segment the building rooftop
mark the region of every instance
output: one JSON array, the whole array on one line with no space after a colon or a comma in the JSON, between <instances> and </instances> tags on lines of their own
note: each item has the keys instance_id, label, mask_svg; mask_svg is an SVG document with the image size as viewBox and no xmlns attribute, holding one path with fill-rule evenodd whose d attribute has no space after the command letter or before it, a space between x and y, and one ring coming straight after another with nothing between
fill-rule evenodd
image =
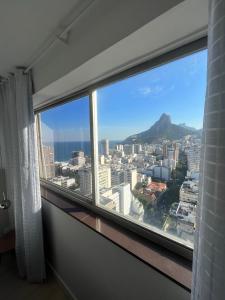
<instances>
[{"instance_id":1,"label":"building rooftop","mask_svg":"<svg viewBox=\"0 0 225 300\"><path fill-rule=\"evenodd\" d=\"M167 185L164 183L154 182L152 182L148 184L146 188L146 190L162 191L167 189Z\"/></svg>"}]
</instances>

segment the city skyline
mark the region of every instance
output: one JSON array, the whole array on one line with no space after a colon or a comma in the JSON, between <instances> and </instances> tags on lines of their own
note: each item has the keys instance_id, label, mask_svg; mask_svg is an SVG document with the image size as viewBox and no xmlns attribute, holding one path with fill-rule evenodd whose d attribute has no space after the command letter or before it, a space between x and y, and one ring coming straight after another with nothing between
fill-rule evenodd
<instances>
[{"instance_id":1,"label":"city skyline","mask_svg":"<svg viewBox=\"0 0 225 300\"><path fill-rule=\"evenodd\" d=\"M206 86L206 69L207 51L205 50L185 57L145 72L106 86L97 90L98 100L98 130L99 140L106 139L113 141L122 141L130 135L135 134L148 129L157 121L162 113L166 113L170 115L174 124L183 124L198 129L202 128L203 115ZM70 102L62 106L58 106L41 114L42 121L53 133L54 141L61 141L65 142L74 141L86 141L90 140L89 120L89 103L87 95L80 100Z\"/></svg>"},{"instance_id":2,"label":"city skyline","mask_svg":"<svg viewBox=\"0 0 225 300\"><path fill-rule=\"evenodd\" d=\"M69 142L73 143L74 142L85 143L90 142L90 138L89 140L79 139L81 140L66 140L64 135L64 137L63 140L59 141L55 140L54 138L53 131L47 127L45 123L42 122L42 129L44 129L44 130L50 138L52 143L57 142L63 142L61 143ZM114 142L113 144L114 146L114 143L122 143L126 140L124 139L120 140L118 139L112 140L114 139L109 139L108 137L104 137L98 140L100 144L104 141L108 140L110 142ZM173 123L173 119L169 114L168 116L170 117L171 121L174 125L180 125L180 126L192 129L195 129L196 131L197 132L203 128L197 128L190 126L188 125L190 124L183 123L177 124ZM155 123L151 124L151 126L147 128L147 130L151 128L160 118L163 115L165 115L165 113L162 113L156 121ZM43 138L42 136L42 141L45 142L50 142L45 140L45 135L46 135L45 133ZM136 133L139 134L140 132ZM127 137L128 139L128 136Z\"/></svg>"}]
</instances>

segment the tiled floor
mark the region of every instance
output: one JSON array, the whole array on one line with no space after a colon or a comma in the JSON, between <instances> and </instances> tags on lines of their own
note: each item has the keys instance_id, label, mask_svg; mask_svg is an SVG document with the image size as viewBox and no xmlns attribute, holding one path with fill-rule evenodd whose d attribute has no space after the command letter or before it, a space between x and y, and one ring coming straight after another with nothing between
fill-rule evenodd
<instances>
[{"instance_id":1,"label":"tiled floor","mask_svg":"<svg viewBox=\"0 0 225 300\"><path fill-rule=\"evenodd\" d=\"M9 300L44 300L46 299L51 300L67 300L71 298L68 298L51 273L52 272L48 272L48 276L46 283L42 284L31 284L26 281L19 278L16 265L15 256L13 253L8 253L1 256L0 265L0 299Z\"/></svg>"}]
</instances>

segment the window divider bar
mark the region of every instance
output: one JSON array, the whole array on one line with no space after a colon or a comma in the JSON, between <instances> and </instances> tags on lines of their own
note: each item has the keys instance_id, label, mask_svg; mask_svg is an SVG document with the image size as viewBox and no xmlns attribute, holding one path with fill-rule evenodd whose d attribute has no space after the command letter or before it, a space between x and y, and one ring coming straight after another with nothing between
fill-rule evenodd
<instances>
[{"instance_id":1,"label":"window divider bar","mask_svg":"<svg viewBox=\"0 0 225 300\"><path fill-rule=\"evenodd\" d=\"M99 191L98 160L98 136L97 115L97 92L95 89L94 91L90 91L89 95L90 103L90 120L91 142L91 146L92 152L91 150L92 170L92 188L93 202L92 200L93 205L97 205L99 202Z\"/></svg>"}]
</instances>

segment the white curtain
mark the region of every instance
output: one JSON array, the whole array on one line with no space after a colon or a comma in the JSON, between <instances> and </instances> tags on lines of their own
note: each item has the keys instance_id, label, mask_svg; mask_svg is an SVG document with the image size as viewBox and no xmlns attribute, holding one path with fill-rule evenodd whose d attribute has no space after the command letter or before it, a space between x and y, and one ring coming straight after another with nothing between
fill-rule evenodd
<instances>
[{"instance_id":1,"label":"white curtain","mask_svg":"<svg viewBox=\"0 0 225 300\"><path fill-rule=\"evenodd\" d=\"M208 67L207 90L207 96L204 115L203 142L201 169L202 170L201 189L198 211L197 230L195 244L193 268L192 300L225 300L225 0L209 0L209 6L208 52Z\"/></svg>"},{"instance_id":2,"label":"white curtain","mask_svg":"<svg viewBox=\"0 0 225 300\"><path fill-rule=\"evenodd\" d=\"M44 253L43 248L41 205L40 187L37 156L37 147L35 135L35 125L32 101L31 74L24 74L23 69L18 69L8 79L0 83L0 125L3 129L3 136L0 140L1 148L5 162L7 187L7 197L12 201L14 209L14 216L16 236L16 254L19 271L21 276L26 278L31 282L41 282L45 277Z\"/></svg>"}]
</instances>

